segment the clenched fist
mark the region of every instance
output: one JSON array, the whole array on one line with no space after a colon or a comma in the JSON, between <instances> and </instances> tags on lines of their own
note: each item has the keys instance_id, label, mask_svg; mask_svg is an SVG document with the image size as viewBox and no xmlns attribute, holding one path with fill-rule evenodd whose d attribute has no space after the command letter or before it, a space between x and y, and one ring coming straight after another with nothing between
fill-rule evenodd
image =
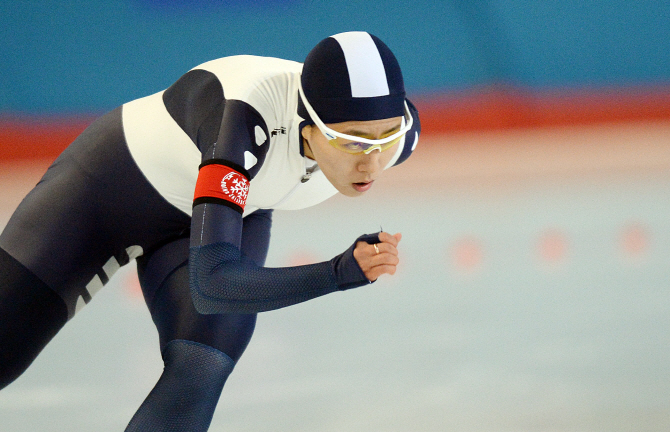
<instances>
[{"instance_id":1,"label":"clenched fist","mask_svg":"<svg viewBox=\"0 0 670 432\"><path fill-rule=\"evenodd\" d=\"M361 269L369 281L374 281L383 274L388 274L393 275L399 262L397 245L403 236L399 233L392 235L385 232L380 232L378 236L381 243L369 244L364 241L357 242L353 254Z\"/></svg>"}]
</instances>

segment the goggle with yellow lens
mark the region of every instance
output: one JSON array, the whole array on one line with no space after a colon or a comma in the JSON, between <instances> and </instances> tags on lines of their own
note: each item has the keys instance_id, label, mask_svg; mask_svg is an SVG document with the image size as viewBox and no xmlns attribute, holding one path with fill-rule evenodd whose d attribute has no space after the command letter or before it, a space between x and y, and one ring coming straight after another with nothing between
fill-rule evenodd
<instances>
[{"instance_id":1,"label":"goggle with yellow lens","mask_svg":"<svg viewBox=\"0 0 670 432\"><path fill-rule=\"evenodd\" d=\"M363 153L368 154L375 150L384 151L392 147L399 142L402 138L411 128L413 124L413 120L406 101L404 103L404 123L399 131L392 133L388 136L377 139L373 139L345 134L334 130L328 127L323 123L309 103L305 96L301 83L299 83L299 90L301 98L306 109L312 120L331 145L338 149L351 154L356 154Z\"/></svg>"}]
</instances>

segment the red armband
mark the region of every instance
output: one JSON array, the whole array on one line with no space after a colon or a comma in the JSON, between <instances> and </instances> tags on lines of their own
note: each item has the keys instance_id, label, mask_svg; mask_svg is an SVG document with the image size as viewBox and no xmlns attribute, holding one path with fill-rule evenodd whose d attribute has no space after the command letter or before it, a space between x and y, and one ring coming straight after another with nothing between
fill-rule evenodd
<instances>
[{"instance_id":1,"label":"red armband","mask_svg":"<svg viewBox=\"0 0 670 432\"><path fill-rule=\"evenodd\" d=\"M245 171L240 167L232 167L218 163L218 161L214 163L208 163L201 166L196 184L194 196L194 206L202 203L215 203L225 205L243 213L247 198L249 189L249 181Z\"/></svg>"}]
</instances>

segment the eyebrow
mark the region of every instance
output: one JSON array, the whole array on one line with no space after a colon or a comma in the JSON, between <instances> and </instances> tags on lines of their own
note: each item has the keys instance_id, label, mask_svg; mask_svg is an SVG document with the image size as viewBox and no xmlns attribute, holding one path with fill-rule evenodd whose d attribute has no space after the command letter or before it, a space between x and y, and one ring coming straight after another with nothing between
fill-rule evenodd
<instances>
[{"instance_id":1,"label":"eyebrow","mask_svg":"<svg viewBox=\"0 0 670 432\"><path fill-rule=\"evenodd\" d=\"M342 132L342 133L349 135L357 136L363 138L367 138L371 136L371 135L366 132L358 130L352 129L354 130L350 129ZM380 135L381 135L380 139L390 135L400 130L401 126L397 127L393 127L387 130L382 132Z\"/></svg>"}]
</instances>

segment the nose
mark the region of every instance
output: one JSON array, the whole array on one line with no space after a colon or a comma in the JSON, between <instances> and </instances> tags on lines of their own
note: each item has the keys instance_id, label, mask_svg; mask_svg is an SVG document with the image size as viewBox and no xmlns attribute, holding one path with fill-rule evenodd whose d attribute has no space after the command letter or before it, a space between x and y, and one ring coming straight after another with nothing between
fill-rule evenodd
<instances>
[{"instance_id":1,"label":"nose","mask_svg":"<svg viewBox=\"0 0 670 432\"><path fill-rule=\"evenodd\" d=\"M358 172L363 172L369 174L375 174L381 169L380 165L381 151L377 150L373 150L370 154L361 154L360 158L357 165Z\"/></svg>"}]
</instances>

